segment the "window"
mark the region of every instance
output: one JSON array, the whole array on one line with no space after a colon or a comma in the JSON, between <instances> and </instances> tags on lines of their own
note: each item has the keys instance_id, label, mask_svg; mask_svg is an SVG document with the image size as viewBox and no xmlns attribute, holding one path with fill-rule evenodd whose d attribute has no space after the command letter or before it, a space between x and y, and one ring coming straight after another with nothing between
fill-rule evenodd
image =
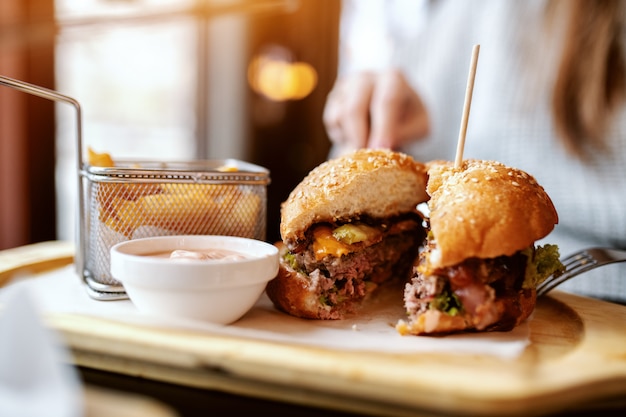
<instances>
[{"instance_id":1,"label":"window","mask_svg":"<svg viewBox=\"0 0 626 417\"><path fill-rule=\"evenodd\" d=\"M303 176L326 157L328 145L321 119L324 101L335 77L339 8L340 2L333 0L26 0L24 9L35 10L34 4L45 3L54 8L44 28L54 28L44 35L54 55L47 67L52 81L45 85L80 101L83 113L83 146L124 159L172 160L237 158L264 166L270 170L272 180L268 198L268 239L277 238L280 202ZM76 217L76 123L74 109L64 103L55 103L54 107L56 126L48 124L45 129L53 131L57 143L44 154L54 167L56 198L56 239L74 240ZM317 73L314 88L304 95L293 98L268 98L249 85L248 69L253 61L275 47L288 53L282 57L292 64L306 64ZM36 83L37 77L23 80ZM23 5L22 0L9 0Z\"/></svg>"}]
</instances>

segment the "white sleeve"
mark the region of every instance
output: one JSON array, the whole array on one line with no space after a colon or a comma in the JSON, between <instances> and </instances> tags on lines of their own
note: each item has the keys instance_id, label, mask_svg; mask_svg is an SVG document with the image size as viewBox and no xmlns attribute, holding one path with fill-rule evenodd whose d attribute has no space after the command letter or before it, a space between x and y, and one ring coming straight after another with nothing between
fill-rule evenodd
<instances>
[{"instance_id":1,"label":"white sleeve","mask_svg":"<svg viewBox=\"0 0 626 417\"><path fill-rule=\"evenodd\" d=\"M364 70L382 70L390 66L394 50L399 47L400 43L409 41L420 25L420 20L423 15L422 11L429 0L343 0L340 21L339 54L339 75Z\"/></svg>"}]
</instances>

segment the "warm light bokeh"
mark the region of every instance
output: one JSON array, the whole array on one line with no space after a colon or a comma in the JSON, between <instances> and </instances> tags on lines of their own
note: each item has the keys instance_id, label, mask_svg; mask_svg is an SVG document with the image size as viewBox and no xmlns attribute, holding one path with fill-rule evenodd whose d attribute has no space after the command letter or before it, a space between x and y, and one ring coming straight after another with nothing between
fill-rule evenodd
<instances>
[{"instance_id":1,"label":"warm light bokeh","mask_svg":"<svg viewBox=\"0 0 626 417\"><path fill-rule=\"evenodd\" d=\"M299 100L309 95L317 85L317 73L314 68L310 64L303 62L292 62L284 57L270 54L259 54L253 58L248 68L248 78L250 86L255 92L275 101Z\"/></svg>"}]
</instances>

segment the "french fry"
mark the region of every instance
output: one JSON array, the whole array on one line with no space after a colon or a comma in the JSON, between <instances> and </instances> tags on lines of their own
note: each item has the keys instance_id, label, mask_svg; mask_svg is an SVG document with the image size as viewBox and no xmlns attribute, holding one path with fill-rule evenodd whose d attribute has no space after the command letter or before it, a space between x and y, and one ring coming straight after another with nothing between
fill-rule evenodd
<instances>
[{"instance_id":1,"label":"french fry","mask_svg":"<svg viewBox=\"0 0 626 417\"><path fill-rule=\"evenodd\" d=\"M106 153L99 153L95 151L90 147L88 147L88 164L92 166L99 167L114 167L115 164L110 154Z\"/></svg>"},{"instance_id":2,"label":"french fry","mask_svg":"<svg viewBox=\"0 0 626 417\"><path fill-rule=\"evenodd\" d=\"M261 206L260 197L250 192L242 192L238 186L207 185L197 184L165 184L166 193L143 197L138 201L147 222L153 226L163 227L178 233L231 235L242 236L253 236Z\"/></svg>"},{"instance_id":3,"label":"french fry","mask_svg":"<svg viewBox=\"0 0 626 417\"><path fill-rule=\"evenodd\" d=\"M137 229L143 226L150 226L180 234L209 234L253 237L257 235L257 226L263 203L260 196L238 185L179 183L164 183L160 184L136 183L132 184L120 183L99 183L95 192L99 210L99 220L108 228L131 239ZM89 162L92 166L105 167L114 167L115 163L109 154L96 152L89 148Z\"/></svg>"}]
</instances>

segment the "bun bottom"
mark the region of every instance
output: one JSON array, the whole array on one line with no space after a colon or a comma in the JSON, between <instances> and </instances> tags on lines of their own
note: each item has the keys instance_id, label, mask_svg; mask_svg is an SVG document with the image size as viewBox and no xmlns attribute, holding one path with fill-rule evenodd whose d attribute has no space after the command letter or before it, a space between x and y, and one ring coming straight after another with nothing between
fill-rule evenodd
<instances>
[{"instance_id":1,"label":"bun bottom","mask_svg":"<svg viewBox=\"0 0 626 417\"><path fill-rule=\"evenodd\" d=\"M524 322L532 313L535 307L537 297L535 289L526 289L510 293L495 300L493 306L496 310L500 312L499 317L496 321L483 328L475 326L479 318L469 315L450 315L437 310L430 310L413 317L409 321L401 320L396 324L396 330L402 335L427 335L446 334L458 332L481 331L509 331Z\"/></svg>"},{"instance_id":2,"label":"bun bottom","mask_svg":"<svg viewBox=\"0 0 626 417\"><path fill-rule=\"evenodd\" d=\"M343 319L345 315L354 311L358 305L355 301L347 300L340 304L332 306L323 303L323 292L315 289L315 284L311 278L293 269L285 262L284 256L288 248L280 241L274 244L279 248L279 270L277 276L267 284L265 292L276 308L292 316L308 319L321 319L334 320Z\"/></svg>"},{"instance_id":3,"label":"bun bottom","mask_svg":"<svg viewBox=\"0 0 626 417\"><path fill-rule=\"evenodd\" d=\"M343 318L347 312L352 311L351 304L344 303L334 306L329 306L322 303L320 294L316 291L312 289L312 283L310 279L303 274L299 273L283 263L281 258L278 275L266 285L266 293L270 299L278 309L292 316L309 319L329 319L334 320Z\"/></svg>"}]
</instances>

